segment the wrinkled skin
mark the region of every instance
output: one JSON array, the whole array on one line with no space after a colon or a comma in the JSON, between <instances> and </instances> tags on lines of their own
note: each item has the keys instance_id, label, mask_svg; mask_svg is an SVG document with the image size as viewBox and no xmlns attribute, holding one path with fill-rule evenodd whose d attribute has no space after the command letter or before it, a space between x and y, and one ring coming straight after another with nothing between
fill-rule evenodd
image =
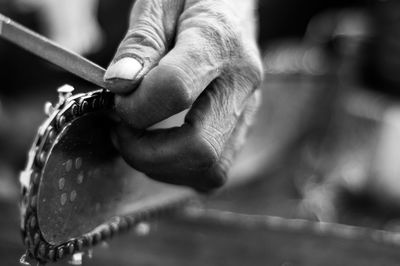
<instances>
[{"instance_id":1,"label":"wrinkled skin","mask_svg":"<svg viewBox=\"0 0 400 266\"><path fill-rule=\"evenodd\" d=\"M145 173L151 178L168 183L190 186L200 191L209 191L221 186L225 182L235 155L244 144L247 132L258 105L259 93L258 88L262 79L262 66L256 38L255 0L138 0L133 7L129 29L105 75L105 80L110 90L115 93L116 110L122 121L115 131L114 140L117 147L126 161L133 167ZM186 109L189 109L182 126L165 129L148 130L149 127Z\"/></svg>"}]
</instances>

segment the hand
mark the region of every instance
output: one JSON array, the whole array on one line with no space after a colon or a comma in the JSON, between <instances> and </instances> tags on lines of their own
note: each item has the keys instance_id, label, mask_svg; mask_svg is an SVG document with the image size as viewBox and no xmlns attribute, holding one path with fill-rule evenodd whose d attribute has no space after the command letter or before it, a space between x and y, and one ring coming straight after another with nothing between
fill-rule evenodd
<instances>
[{"instance_id":1,"label":"hand","mask_svg":"<svg viewBox=\"0 0 400 266\"><path fill-rule=\"evenodd\" d=\"M105 75L109 90L117 94L115 98L116 110L124 123L116 130L116 144L124 159L134 168L157 180L170 183L190 186L201 191L207 191L221 186L226 180L229 168L236 153L244 143L247 130L257 109L259 96L257 89L262 79L262 66L256 40L255 0L137 0L133 8L128 33L120 45ZM183 126L166 129L148 130L149 127L188 108Z\"/></svg>"}]
</instances>

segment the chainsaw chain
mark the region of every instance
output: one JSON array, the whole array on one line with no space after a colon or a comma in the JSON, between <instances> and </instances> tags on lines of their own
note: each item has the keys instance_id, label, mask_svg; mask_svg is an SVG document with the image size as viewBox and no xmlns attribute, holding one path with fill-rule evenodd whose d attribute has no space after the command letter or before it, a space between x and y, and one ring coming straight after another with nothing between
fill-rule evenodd
<instances>
[{"instance_id":1,"label":"chainsaw chain","mask_svg":"<svg viewBox=\"0 0 400 266\"><path fill-rule=\"evenodd\" d=\"M105 110L109 110L113 108L113 94L105 90L100 90L83 94L79 94L69 97L63 102L50 111L48 119L40 126L33 144L29 152L27 166L20 176L21 188L22 186L20 203L21 215L21 229L23 241L31 258L37 259L40 263L53 262L64 259L68 256L92 247L98 243L108 240L113 236L121 232L124 232L141 222L147 221L163 212L171 209L175 209L178 205L182 204L189 198L189 194L180 194L172 197L168 200L157 203L144 211L136 212L126 216L119 216L115 217L108 223L90 232L59 245L53 245L47 242L41 231L37 215L39 185L43 175L44 167L47 161L52 148L57 138L66 127L76 119L90 113Z\"/></svg>"},{"instance_id":2,"label":"chainsaw chain","mask_svg":"<svg viewBox=\"0 0 400 266\"><path fill-rule=\"evenodd\" d=\"M221 210L188 205L184 210L182 217L188 221L205 222L227 226L235 226L248 229L265 229L273 231L288 232L295 232L307 233L311 235L323 237L331 237L341 239L359 241L367 241L389 246L400 247L400 232L376 229L351 225L341 224L328 222L314 221L302 219L293 219L261 214L247 214Z\"/></svg>"}]
</instances>

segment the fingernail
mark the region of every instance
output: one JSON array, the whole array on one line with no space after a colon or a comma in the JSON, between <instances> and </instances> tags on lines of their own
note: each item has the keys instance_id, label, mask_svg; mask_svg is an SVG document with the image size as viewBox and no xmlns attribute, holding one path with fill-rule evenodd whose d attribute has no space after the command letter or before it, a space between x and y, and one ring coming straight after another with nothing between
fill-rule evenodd
<instances>
[{"instance_id":1,"label":"fingernail","mask_svg":"<svg viewBox=\"0 0 400 266\"><path fill-rule=\"evenodd\" d=\"M110 66L107 70L104 77L104 80L118 79L133 80L134 80L142 68L142 64L137 60L131 57L126 57L119 60Z\"/></svg>"}]
</instances>

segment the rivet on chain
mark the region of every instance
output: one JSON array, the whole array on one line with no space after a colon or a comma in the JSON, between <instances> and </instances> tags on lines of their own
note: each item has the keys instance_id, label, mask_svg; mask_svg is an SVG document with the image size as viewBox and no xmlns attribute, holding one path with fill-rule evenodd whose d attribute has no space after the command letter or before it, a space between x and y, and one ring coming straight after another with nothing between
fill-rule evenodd
<instances>
[{"instance_id":1,"label":"rivet on chain","mask_svg":"<svg viewBox=\"0 0 400 266\"><path fill-rule=\"evenodd\" d=\"M54 142L54 141L56 138L56 134L55 130L51 127L49 127L48 132L49 130L48 136L48 140L49 138L50 143Z\"/></svg>"},{"instance_id":2,"label":"rivet on chain","mask_svg":"<svg viewBox=\"0 0 400 266\"><path fill-rule=\"evenodd\" d=\"M95 245L101 241L101 236L100 232L96 232L93 236L93 239L92 244Z\"/></svg>"},{"instance_id":3,"label":"rivet on chain","mask_svg":"<svg viewBox=\"0 0 400 266\"><path fill-rule=\"evenodd\" d=\"M110 227L107 227L103 229L101 233L101 239L104 240L110 238L111 234L111 230Z\"/></svg>"},{"instance_id":4,"label":"rivet on chain","mask_svg":"<svg viewBox=\"0 0 400 266\"><path fill-rule=\"evenodd\" d=\"M131 216L128 216L126 220L128 225L128 227L130 227L135 223L135 219Z\"/></svg>"},{"instance_id":5,"label":"rivet on chain","mask_svg":"<svg viewBox=\"0 0 400 266\"><path fill-rule=\"evenodd\" d=\"M29 237L25 237L24 242L26 247L29 247L30 246L30 242Z\"/></svg>"},{"instance_id":6,"label":"rivet on chain","mask_svg":"<svg viewBox=\"0 0 400 266\"><path fill-rule=\"evenodd\" d=\"M38 197L34 196L31 198L30 206L31 204L31 208L35 209L36 208L37 198Z\"/></svg>"},{"instance_id":7,"label":"rivet on chain","mask_svg":"<svg viewBox=\"0 0 400 266\"><path fill-rule=\"evenodd\" d=\"M40 179L39 173L35 172L32 174L32 176L33 184L36 185L39 183L39 179Z\"/></svg>"},{"instance_id":8,"label":"rivet on chain","mask_svg":"<svg viewBox=\"0 0 400 266\"><path fill-rule=\"evenodd\" d=\"M38 245L40 241L40 234L38 233L37 232L34 236L34 245Z\"/></svg>"},{"instance_id":9,"label":"rivet on chain","mask_svg":"<svg viewBox=\"0 0 400 266\"><path fill-rule=\"evenodd\" d=\"M63 128L64 124L65 125L66 120L65 116L62 115L58 117L57 122L58 128L61 128L59 129Z\"/></svg>"},{"instance_id":10,"label":"rivet on chain","mask_svg":"<svg viewBox=\"0 0 400 266\"><path fill-rule=\"evenodd\" d=\"M36 226L36 218L33 216L32 215L30 222L30 226L31 228L35 228Z\"/></svg>"},{"instance_id":11,"label":"rivet on chain","mask_svg":"<svg viewBox=\"0 0 400 266\"><path fill-rule=\"evenodd\" d=\"M82 239L78 239L77 241L76 239L76 247L77 251L81 251L83 248L83 240Z\"/></svg>"},{"instance_id":12,"label":"rivet on chain","mask_svg":"<svg viewBox=\"0 0 400 266\"><path fill-rule=\"evenodd\" d=\"M100 107L103 107L101 108L105 107L105 101L104 97L101 97L100 100Z\"/></svg>"},{"instance_id":13,"label":"rivet on chain","mask_svg":"<svg viewBox=\"0 0 400 266\"><path fill-rule=\"evenodd\" d=\"M81 113L85 113L87 112L89 107L89 103L85 100L81 103L80 110Z\"/></svg>"},{"instance_id":14,"label":"rivet on chain","mask_svg":"<svg viewBox=\"0 0 400 266\"><path fill-rule=\"evenodd\" d=\"M45 163L46 157L46 153L43 151L39 153L36 156L36 162L39 163L37 164L41 166Z\"/></svg>"},{"instance_id":15,"label":"rivet on chain","mask_svg":"<svg viewBox=\"0 0 400 266\"><path fill-rule=\"evenodd\" d=\"M118 224L114 223L113 223L110 225L111 235L115 235L118 231L119 227L118 229Z\"/></svg>"},{"instance_id":16,"label":"rivet on chain","mask_svg":"<svg viewBox=\"0 0 400 266\"><path fill-rule=\"evenodd\" d=\"M93 244L93 237L90 235L86 235L84 239L84 242L86 246L92 246Z\"/></svg>"},{"instance_id":17,"label":"rivet on chain","mask_svg":"<svg viewBox=\"0 0 400 266\"><path fill-rule=\"evenodd\" d=\"M92 109L97 109L98 107L98 99L96 98L94 98L92 102Z\"/></svg>"},{"instance_id":18,"label":"rivet on chain","mask_svg":"<svg viewBox=\"0 0 400 266\"><path fill-rule=\"evenodd\" d=\"M71 108L71 114L74 116L78 116L79 112L79 106L77 104L73 104Z\"/></svg>"},{"instance_id":19,"label":"rivet on chain","mask_svg":"<svg viewBox=\"0 0 400 266\"><path fill-rule=\"evenodd\" d=\"M47 156L45 151L42 151L39 156L40 163L43 165L45 163L46 159Z\"/></svg>"}]
</instances>

